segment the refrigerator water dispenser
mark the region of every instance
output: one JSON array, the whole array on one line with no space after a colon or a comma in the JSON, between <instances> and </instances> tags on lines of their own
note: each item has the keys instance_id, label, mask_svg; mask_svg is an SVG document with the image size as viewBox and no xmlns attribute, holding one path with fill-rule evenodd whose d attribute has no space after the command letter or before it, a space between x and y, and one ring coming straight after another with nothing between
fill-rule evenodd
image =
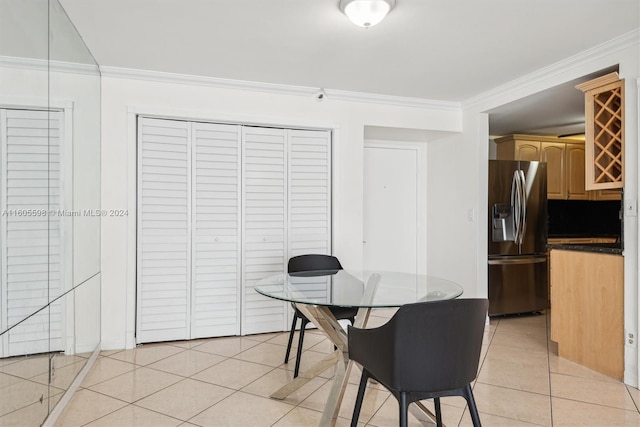
<instances>
[{"instance_id":1,"label":"refrigerator water dispenser","mask_svg":"<svg viewBox=\"0 0 640 427\"><path fill-rule=\"evenodd\" d=\"M515 241L515 230L513 213L513 209L510 204L502 203L493 204L492 211L493 224L492 231L492 238L493 242Z\"/></svg>"}]
</instances>

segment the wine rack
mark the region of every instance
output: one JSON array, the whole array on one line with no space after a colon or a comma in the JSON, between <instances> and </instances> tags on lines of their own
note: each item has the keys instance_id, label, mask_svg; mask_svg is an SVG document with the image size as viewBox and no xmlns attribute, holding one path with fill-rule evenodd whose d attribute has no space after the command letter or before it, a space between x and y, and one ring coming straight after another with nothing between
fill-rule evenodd
<instances>
[{"instance_id":1,"label":"wine rack","mask_svg":"<svg viewBox=\"0 0 640 427\"><path fill-rule=\"evenodd\" d=\"M624 80L619 79L618 74L614 72L576 86L585 93L585 185L587 190L617 189L623 188L624 182Z\"/></svg>"}]
</instances>

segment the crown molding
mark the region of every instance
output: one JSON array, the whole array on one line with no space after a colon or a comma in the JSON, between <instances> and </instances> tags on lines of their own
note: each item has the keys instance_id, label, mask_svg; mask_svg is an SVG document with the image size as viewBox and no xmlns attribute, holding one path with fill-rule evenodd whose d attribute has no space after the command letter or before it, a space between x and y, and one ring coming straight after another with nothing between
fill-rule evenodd
<instances>
[{"instance_id":1,"label":"crown molding","mask_svg":"<svg viewBox=\"0 0 640 427\"><path fill-rule=\"evenodd\" d=\"M98 67L91 65L38 59L0 56L0 67L6 67L42 71L46 71L93 75L99 74L103 77L119 78L177 84L183 84L268 93L314 98L320 88L228 79L193 75L103 66ZM447 111L460 111L462 107L461 103L420 98L406 97L330 89L324 89L326 100L330 100L410 107Z\"/></svg>"},{"instance_id":2,"label":"crown molding","mask_svg":"<svg viewBox=\"0 0 640 427\"><path fill-rule=\"evenodd\" d=\"M328 99L332 99L355 102L362 102L409 107L425 108L448 111L461 111L462 106L461 102L444 101L427 99L377 94L357 92L337 90L325 90Z\"/></svg>"},{"instance_id":3,"label":"crown molding","mask_svg":"<svg viewBox=\"0 0 640 427\"><path fill-rule=\"evenodd\" d=\"M284 95L308 97L314 99L320 89L315 87L298 86L229 79L183 74L104 66L100 66L102 77L130 79L177 84L195 85L227 89L260 92ZM325 94L325 100L333 100L413 107L452 111L461 111L461 103L406 97L328 89L322 89Z\"/></svg>"},{"instance_id":4,"label":"crown molding","mask_svg":"<svg viewBox=\"0 0 640 427\"><path fill-rule=\"evenodd\" d=\"M579 69L587 64L592 63L612 55L616 52L639 46L640 42L640 29L636 29L558 62L522 77L511 81L463 101L461 106L465 109L474 109L482 111L504 104L506 98L513 97L509 102L522 97L517 95L527 92L535 93L539 90L538 86L551 81L557 81L558 77L574 69Z\"/></svg>"},{"instance_id":5,"label":"crown molding","mask_svg":"<svg viewBox=\"0 0 640 427\"><path fill-rule=\"evenodd\" d=\"M313 88L297 86L256 82L202 76L194 75L126 68L107 66L101 66L102 77L138 80L155 82L190 85L216 87L228 89L239 90L257 91L274 93L278 93L286 95L311 96L317 92L319 88Z\"/></svg>"},{"instance_id":6,"label":"crown molding","mask_svg":"<svg viewBox=\"0 0 640 427\"><path fill-rule=\"evenodd\" d=\"M0 66L4 67L26 69L37 71L48 71L49 68L49 64L47 60L43 59L24 58L16 57L0 56Z\"/></svg>"},{"instance_id":7,"label":"crown molding","mask_svg":"<svg viewBox=\"0 0 640 427\"><path fill-rule=\"evenodd\" d=\"M620 80L618 72L613 72L608 74L607 74L589 81L576 85L576 89L578 89L584 92L587 92L600 87L614 83L618 82Z\"/></svg>"},{"instance_id":8,"label":"crown molding","mask_svg":"<svg viewBox=\"0 0 640 427\"><path fill-rule=\"evenodd\" d=\"M26 69L36 71L45 71L92 75L99 75L99 68L95 65L75 63L60 61L41 59L14 57L4 56L0 56L0 67L4 67Z\"/></svg>"}]
</instances>

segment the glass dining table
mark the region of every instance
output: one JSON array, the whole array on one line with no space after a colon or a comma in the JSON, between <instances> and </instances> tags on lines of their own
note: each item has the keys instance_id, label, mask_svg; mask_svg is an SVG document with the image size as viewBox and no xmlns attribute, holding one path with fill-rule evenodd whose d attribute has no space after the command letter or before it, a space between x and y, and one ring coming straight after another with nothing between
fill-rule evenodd
<instances>
[{"instance_id":1,"label":"glass dining table","mask_svg":"<svg viewBox=\"0 0 640 427\"><path fill-rule=\"evenodd\" d=\"M372 309L395 308L411 303L446 300L456 298L462 294L463 290L461 286L451 281L433 276L394 272L370 272L350 273L344 270L319 270L275 275L262 279L255 284L255 291L267 297L290 302L327 336L337 349L321 361L273 393L270 397L276 399L284 399L331 366L336 366L332 387L325 406L320 425L335 425L352 364L348 356L348 339L346 330L331 312L330 307L358 308L354 326L360 328L365 328ZM435 421L433 414L423 405L418 402L415 408Z\"/></svg>"}]
</instances>

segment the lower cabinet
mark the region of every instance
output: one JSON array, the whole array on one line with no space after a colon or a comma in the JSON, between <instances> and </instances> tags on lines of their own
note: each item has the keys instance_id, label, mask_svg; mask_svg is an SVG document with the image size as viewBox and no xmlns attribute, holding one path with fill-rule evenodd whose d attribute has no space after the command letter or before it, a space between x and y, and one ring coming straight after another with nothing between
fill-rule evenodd
<instances>
[{"instance_id":1,"label":"lower cabinet","mask_svg":"<svg viewBox=\"0 0 640 427\"><path fill-rule=\"evenodd\" d=\"M558 354L562 357L614 378L622 380L624 368L623 267L623 255L618 255L554 249L550 253L551 315L551 339L558 344Z\"/></svg>"},{"instance_id":2,"label":"lower cabinet","mask_svg":"<svg viewBox=\"0 0 640 427\"><path fill-rule=\"evenodd\" d=\"M207 123L140 117L138 132L138 227L137 322L136 339L138 343L269 332L289 329L290 305L258 295L253 288L256 281L268 276L285 272L288 257L304 253L330 253L331 154L330 131L304 130Z\"/></svg>"}]
</instances>

